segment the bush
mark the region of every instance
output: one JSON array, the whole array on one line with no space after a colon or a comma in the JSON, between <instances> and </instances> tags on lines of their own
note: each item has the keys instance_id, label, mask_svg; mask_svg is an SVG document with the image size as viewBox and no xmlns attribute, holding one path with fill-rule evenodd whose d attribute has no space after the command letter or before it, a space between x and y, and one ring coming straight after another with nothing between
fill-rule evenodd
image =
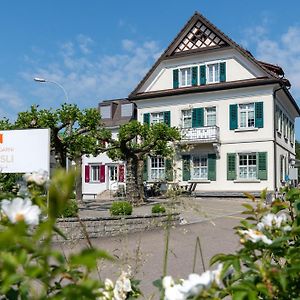
<instances>
[{"instance_id":1,"label":"bush","mask_svg":"<svg viewBox=\"0 0 300 300\"><path fill-rule=\"evenodd\" d=\"M64 218L72 217L76 217L79 209L78 206L77 201L74 199L70 199L67 203L62 213L61 217L66 217Z\"/></svg>"},{"instance_id":2,"label":"bush","mask_svg":"<svg viewBox=\"0 0 300 300\"><path fill-rule=\"evenodd\" d=\"M110 209L110 212L112 216L123 215L131 215L132 213L132 206L129 202L125 201L118 201L113 203Z\"/></svg>"},{"instance_id":3,"label":"bush","mask_svg":"<svg viewBox=\"0 0 300 300\"><path fill-rule=\"evenodd\" d=\"M159 213L165 213L166 211L165 207L163 205L159 204L155 204L152 208L152 214Z\"/></svg>"}]
</instances>

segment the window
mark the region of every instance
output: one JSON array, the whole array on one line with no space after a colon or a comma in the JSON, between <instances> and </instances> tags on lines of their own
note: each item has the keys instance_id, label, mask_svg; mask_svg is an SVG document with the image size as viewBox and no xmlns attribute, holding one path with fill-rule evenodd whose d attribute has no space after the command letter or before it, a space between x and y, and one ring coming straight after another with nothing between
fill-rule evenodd
<instances>
[{"instance_id":1,"label":"window","mask_svg":"<svg viewBox=\"0 0 300 300\"><path fill-rule=\"evenodd\" d=\"M192 161L192 179L204 179L202 180L208 179L208 161L206 156L193 156Z\"/></svg>"},{"instance_id":2,"label":"window","mask_svg":"<svg viewBox=\"0 0 300 300\"><path fill-rule=\"evenodd\" d=\"M206 124L204 125L209 126L215 126L216 124L216 107L208 107L210 108L206 108L205 110L206 118L205 116Z\"/></svg>"},{"instance_id":3,"label":"window","mask_svg":"<svg viewBox=\"0 0 300 300\"><path fill-rule=\"evenodd\" d=\"M191 109L189 110L183 110L182 113L182 127L185 128L191 128L192 126L192 111Z\"/></svg>"},{"instance_id":4,"label":"window","mask_svg":"<svg viewBox=\"0 0 300 300\"><path fill-rule=\"evenodd\" d=\"M210 83L215 83L220 81L220 64L218 63L214 64L211 64L207 65L207 82Z\"/></svg>"},{"instance_id":5,"label":"window","mask_svg":"<svg viewBox=\"0 0 300 300\"><path fill-rule=\"evenodd\" d=\"M103 119L107 119L111 118L111 107L110 105L108 106L101 106L100 108L101 116Z\"/></svg>"},{"instance_id":6,"label":"window","mask_svg":"<svg viewBox=\"0 0 300 300\"><path fill-rule=\"evenodd\" d=\"M118 177L117 174L118 176L118 170L117 166L109 166L109 177L110 181L117 181Z\"/></svg>"},{"instance_id":7,"label":"window","mask_svg":"<svg viewBox=\"0 0 300 300\"><path fill-rule=\"evenodd\" d=\"M121 107L121 116L124 117L130 117L132 116L133 108L133 104L131 103L127 103L129 104L122 104Z\"/></svg>"},{"instance_id":8,"label":"window","mask_svg":"<svg viewBox=\"0 0 300 300\"><path fill-rule=\"evenodd\" d=\"M278 118L277 123L278 121L277 126L277 131L280 133L282 133L283 122L282 117L282 112L278 107Z\"/></svg>"},{"instance_id":9,"label":"window","mask_svg":"<svg viewBox=\"0 0 300 300\"><path fill-rule=\"evenodd\" d=\"M192 85L191 78L191 68L183 68L181 69L180 70L180 87L190 86Z\"/></svg>"},{"instance_id":10,"label":"window","mask_svg":"<svg viewBox=\"0 0 300 300\"><path fill-rule=\"evenodd\" d=\"M280 155L280 181L283 181L285 176L284 175L284 156L282 155Z\"/></svg>"},{"instance_id":11,"label":"window","mask_svg":"<svg viewBox=\"0 0 300 300\"><path fill-rule=\"evenodd\" d=\"M94 182L99 182L100 180L100 166L98 165L91 165L90 168L90 176L91 180L89 181Z\"/></svg>"},{"instance_id":12,"label":"window","mask_svg":"<svg viewBox=\"0 0 300 300\"><path fill-rule=\"evenodd\" d=\"M257 155L255 154L239 154L239 167L238 165L239 177L241 179L257 179Z\"/></svg>"},{"instance_id":13,"label":"window","mask_svg":"<svg viewBox=\"0 0 300 300\"><path fill-rule=\"evenodd\" d=\"M291 130L290 141L293 145L294 141L294 125L295 124L291 123Z\"/></svg>"},{"instance_id":14,"label":"window","mask_svg":"<svg viewBox=\"0 0 300 300\"><path fill-rule=\"evenodd\" d=\"M151 169L150 178L153 180L161 180L165 178L165 159L161 157L151 157Z\"/></svg>"},{"instance_id":15,"label":"window","mask_svg":"<svg viewBox=\"0 0 300 300\"><path fill-rule=\"evenodd\" d=\"M158 112L160 113L151 113L151 124L162 123L164 123L164 113L162 112Z\"/></svg>"},{"instance_id":16,"label":"window","mask_svg":"<svg viewBox=\"0 0 300 300\"><path fill-rule=\"evenodd\" d=\"M247 128L254 127L255 125L255 108L254 103L250 103L248 104L241 104L239 105L240 121L239 127L242 128Z\"/></svg>"}]
</instances>

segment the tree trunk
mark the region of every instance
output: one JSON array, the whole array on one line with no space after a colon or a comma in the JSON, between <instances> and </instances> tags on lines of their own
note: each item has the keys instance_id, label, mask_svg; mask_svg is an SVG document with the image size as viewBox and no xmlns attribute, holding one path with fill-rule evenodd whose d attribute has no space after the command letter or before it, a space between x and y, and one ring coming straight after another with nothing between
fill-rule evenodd
<instances>
[{"instance_id":1,"label":"tree trunk","mask_svg":"<svg viewBox=\"0 0 300 300\"><path fill-rule=\"evenodd\" d=\"M136 157L132 157L127 161L126 168L126 196L129 202L134 206L138 206L143 204L144 202L144 191L142 173L140 170L140 161Z\"/></svg>"},{"instance_id":2,"label":"tree trunk","mask_svg":"<svg viewBox=\"0 0 300 300\"><path fill-rule=\"evenodd\" d=\"M76 173L75 186L76 200L77 202L81 202L82 200L82 161L81 157L75 159L76 167Z\"/></svg>"}]
</instances>

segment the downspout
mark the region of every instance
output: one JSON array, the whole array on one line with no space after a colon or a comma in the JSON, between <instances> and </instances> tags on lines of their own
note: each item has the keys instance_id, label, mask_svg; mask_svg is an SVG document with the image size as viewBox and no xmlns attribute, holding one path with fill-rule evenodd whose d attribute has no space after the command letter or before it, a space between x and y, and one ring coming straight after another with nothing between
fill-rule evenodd
<instances>
[{"instance_id":1,"label":"downspout","mask_svg":"<svg viewBox=\"0 0 300 300\"><path fill-rule=\"evenodd\" d=\"M277 189L277 153L276 149L277 143L276 126L276 93L280 90L284 89L284 86L280 84L280 87L274 90L273 93L273 113L274 119L273 123L274 127L273 131L274 137L274 190L275 188L274 193Z\"/></svg>"}]
</instances>

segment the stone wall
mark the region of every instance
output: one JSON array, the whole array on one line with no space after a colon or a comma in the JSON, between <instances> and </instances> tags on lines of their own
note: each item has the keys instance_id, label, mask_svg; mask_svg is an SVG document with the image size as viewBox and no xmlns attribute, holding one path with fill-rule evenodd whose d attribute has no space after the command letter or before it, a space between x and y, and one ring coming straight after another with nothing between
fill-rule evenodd
<instances>
[{"instance_id":1,"label":"stone wall","mask_svg":"<svg viewBox=\"0 0 300 300\"><path fill-rule=\"evenodd\" d=\"M169 222L171 226L178 225L180 220L180 216L179 213L174 213L169 215L165 214L158 214L139 216L106 217L101 217L81 218L80 221L76 218L58 219L57 224L58 228L65 234L68 240L76 240L85 238L84 230L90 238L109 237L131 232L136 232L154 229L165 226ZM61 236L55 235L54 237L54 241L66 241Z\"/></svg>"}]
</instances>

